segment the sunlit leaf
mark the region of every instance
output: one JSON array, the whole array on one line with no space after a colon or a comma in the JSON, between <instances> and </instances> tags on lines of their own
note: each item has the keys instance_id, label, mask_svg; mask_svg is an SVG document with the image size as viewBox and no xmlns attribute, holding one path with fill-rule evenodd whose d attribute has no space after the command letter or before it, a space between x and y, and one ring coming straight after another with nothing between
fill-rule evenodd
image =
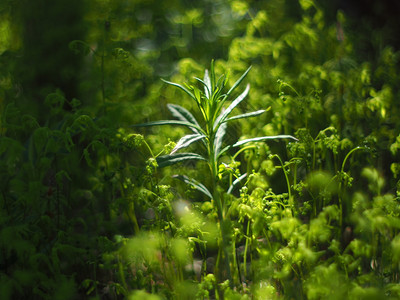
<instances>
[{"instance_id":1,"label":"sunlit leaf","mask_svg":"<svg viewBox=\"0 0 400 300\"><path fill-rule=\"evenodd\" d=\"M218 157L220 157L233 146L229 145L227 146L221 150L218 154Z\"/></svg>"},{"instance_id":2,"label":"sunlit leaf","mask_svg":"<svg viewBox=\"0 0 400 300\"><path fill-rule=\"evenodd\" d=\"M203 80L199 78L195 77L195 79L201 83L204 87L204 91L206 98L210 98L211 94L211 90L209 90L209 89L206 82Z\"/></svg>"},{"instance_id":3,"label":"sunlit leaf","mask_svg":"<svg viewBox=\"0 0 400 300\"><path fill-rule=\"evenodd\" d=\"M233 189L245 178L247 177L247 173L246 173L242 175L235 180L233 182L230 186L227 192L228 194L232 193Z\"/></svg>"},{"instance_id":4,"label":"sunlit leaf","mask_svg":"<svg viewBox=\"0 0 400 300\"><path fill-rule=\"evenodd\" d=\"M193 115L186 109L178 105L174 104L167 104L167 108L169 109L173 116L182 121L188 122L200 127L197 121ZM194 128L191 129L197 133L199 131Z\"/></svg>"},{"instance_id":5,"label":"sunlit leaf","mask_svg":"<svg viewBox=\"0 0 400 300\"><path fill-rule=\"evenodd\" d=\"M247 95L250 89L250 85L249 84L245 87L247 88L228 106L228 108L219 115L214 124L214 129L215 129L219 126L221 122L224 122L227 117L240 102L244 100L244 99Z\"/></svg>"},{"instance_id":6,"label":"sunlit leaf","mask_svg":"<svg viewBox=\"0 0 400 300\"><path fill-rule=\"evenodd\" d=\"M231 146L233 147L237 147L246 144L246 143L264 141L264 140L283 139L293 139L297 141L298 140L294 137L289 135L279 135L275 136L270 136L258 137L247 139L240 141L239 141L233 145Z\"/></svg>"},{"instance_id":7,"label":"sunlit leaf","mask_svg":"<svg viewBox=\"0 0 400 300\"><path fill-rule=\"evenodd\" d=\"M205 138L205 136L200 134L194 134L192 135L187 135L181 138L174 148L171 152L170 154L172 154L176 152L181 149L188 147L191 144L203 138Z\"/></svg>"},{"instance_id":8,"label":"sunlit leaf","mask_svg":"<svg viewBox=\"0 0 400 300\"><path fill-rule=\"evenodd\" d=\"M224 122L226 122L239 119L248 118L258 116L265 112L267 110L258 110L253 112L242 114L232 117L225 119Z\"/></svg>"},{"instance_id":9,"label":"sunlit leaf","mask_svg":"<svg viewBox=\"0 0 400 300\"><path fill-rule=\"evenodd\" d=\"M210 98L211 96L211 91L212 89L211 82L208 72L208 70L205 70L204 78L205 88L205 93L207 98Z\"/></svg>"},{"instance_id":10,"label":"sunlit leaf","mask_svg":"<svg viewBox=\"0 0 400 300\"><path fill-rule=\"evenodd\" d=\"M217 158L219 155L219 154L223 141L224 136L225 136L227 125L227 123L223 123L218 129L216 133L215 139L214 142L215 147L215 151L214 151Z\"/></svg>"}]
</instances>

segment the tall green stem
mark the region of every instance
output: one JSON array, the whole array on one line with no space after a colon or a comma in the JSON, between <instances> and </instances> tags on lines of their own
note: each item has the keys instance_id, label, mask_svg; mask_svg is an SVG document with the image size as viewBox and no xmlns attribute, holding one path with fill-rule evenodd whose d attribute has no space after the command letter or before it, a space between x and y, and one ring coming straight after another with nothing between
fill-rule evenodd
<instances>
[{"instance_id":1,"label":"tall green stem","mask_svg":"<svg viewBox=\"0 0 400 300\"><path fill-rule=\"evenodd\" d=\"M229 231L229 222L225 218L224 206L218 190L218 159L216 156L214 151L215 147L214 142L214 138L212 132L209 138L209 143L208 147L209 163L211 171L212 181L212 191L213 199L215 203L217 210L218 221L220 228L221 237L220 238L220 247L218 255L217 265L219 277L220 282L225 278L224 271L220 268L223 267L226 271L226 277L229 281L232 288L233 286L232 275L230 265L230 257L228 249L229 245L228 237L230 236ZM223 260L221 260L221 255L223 256Z\"/></svg>"}]
</instances>

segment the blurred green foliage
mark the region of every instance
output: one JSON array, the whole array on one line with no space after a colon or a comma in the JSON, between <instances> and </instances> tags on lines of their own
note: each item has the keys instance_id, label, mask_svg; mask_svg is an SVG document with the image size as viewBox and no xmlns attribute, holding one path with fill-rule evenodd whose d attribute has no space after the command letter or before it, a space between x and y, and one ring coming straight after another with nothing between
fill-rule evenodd
<instances>
[{"instance_id":1,"label":"blurred green foliage","mask_svg":"<svg viewBox=\"0 0 400 300\"><path fill-rule=\"evenodd\" d=\"M50 1L4 0L0 4L0 290L2 299L224 299L398 299L400 295L399 281L400 243L400 185L399 40L395 1L366 1L369 5L355 1L281 0L258 1L246 0L191 1L115 0ZM176 103L195 114L194 104L182 91L162 83L161 78L195 86L213 58L216 74L228 74L228 87L251 65L246 80L251 86L247 102L237 106L238 114L266 109L258 118L240 120L227 127L226 144L252 137L285 134L296 136L299 142L259 142L244 146L236 154L228 151L218 169L221 185L229 186L239 173L249 175L228 194L219 190L226 207L230 235L226 237L232 258L230 268L236 271L231 282L221 281L215 272L221 230L213 201L171 175L184 173L210 187L207 165L190 163L160 170L155 157L170 152L186 131L182 128L131 128L133 124L170 118L166 103Z\"/></svg>"}]
</instances>

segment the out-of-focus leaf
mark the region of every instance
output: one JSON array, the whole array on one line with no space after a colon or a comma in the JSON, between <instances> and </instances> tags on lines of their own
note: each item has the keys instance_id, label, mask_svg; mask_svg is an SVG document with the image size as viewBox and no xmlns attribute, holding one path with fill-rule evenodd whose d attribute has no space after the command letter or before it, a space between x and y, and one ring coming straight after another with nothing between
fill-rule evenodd
<instances>
[{"instance_id":1,"label":"out-of-focus leaf","mask_svg":"<svg viewBox=\"0 0 400 300\"><path fill-rule=\"evenodd\" d=\"M207 196L211 199L213 198L211 194L207 188L202 184L192 178L190 178L184 175L174 175L173 177L178 179L192 186L197 190L201 192Z\"/></svg>"}]
</instances>

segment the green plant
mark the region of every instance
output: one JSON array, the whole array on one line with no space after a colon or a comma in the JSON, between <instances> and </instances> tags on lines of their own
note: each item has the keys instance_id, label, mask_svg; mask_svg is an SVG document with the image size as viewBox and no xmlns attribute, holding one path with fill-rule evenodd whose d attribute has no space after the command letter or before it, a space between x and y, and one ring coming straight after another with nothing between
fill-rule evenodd
<instances>
[{"instance_id":1,"label":"green plant","mask_svg":"<svg viewBox=\"0 0 400 300\"><path fill-rule=\"evenodd\" d=\"M204 91L195 86L183 85L167 81L165 82L181 89L194 100L201 114L202 119L199 123L194 116L186 109L176 104L168 104L168 110L179 120L165 120L133 125L135 127L143 127L161 125L179 125L187 127L194 132L181 138L170 154L157 157L158 167L164 167L189 160L199 160L206 161L209 167L211 180L211 189L192 178L182 175L175 176L201 192L212 200L217 213L221 233L220 240L220 246L217 261L221 263L217 265L220 282L227 278L232 286L232 256L229 252L230 224L226 216L228 208L218 188L220 175L219 167L221 163L221 158L231 149L253 142L277 139L291 139L296 140L293 136L287 135L265 136L241 140L231 145L223 147L224 137L226 133L228 122L240 119L253 117L263 114L265 110L259 110L234 116L230 116L232 112L247 96L250 88L250 83L246 86L245 90L239 95L224 109L224 105L236 89L242 82L250 70L249 67L227 92L224 91L227 83L227 78L224 74L217 79L214 69L214 64L212 60L210 71L205 71L204 79L195 78L203 86ZM178 153L179 150L186 148L190 145L201 141L206 150L206 155L188 152ZM238 180L243 179L245 176L237 176ZM226 274L222 273L225 268Z\"/></svg>"}]
</instances>

